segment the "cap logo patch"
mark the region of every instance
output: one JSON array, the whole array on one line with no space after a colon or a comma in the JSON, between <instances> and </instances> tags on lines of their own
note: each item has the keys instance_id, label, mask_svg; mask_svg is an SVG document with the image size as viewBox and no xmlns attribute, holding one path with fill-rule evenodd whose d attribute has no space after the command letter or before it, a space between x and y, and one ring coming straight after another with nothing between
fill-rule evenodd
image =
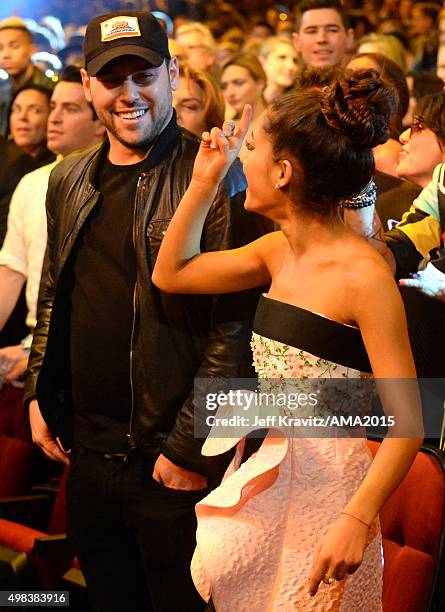
<instances>
[{"instance_id":1,"label":"cap logo patch","mask_svg":"<svg viewBox=\"0 0 445 612\"><path fill-rule=\"evenodd\" d=\"M117 16L119 17L114 17L105 21L100 24L101 30L101 42L108 42L120 38L141 36L139 25L138 18L133 16Z\"/></svg>"}]
</instances>

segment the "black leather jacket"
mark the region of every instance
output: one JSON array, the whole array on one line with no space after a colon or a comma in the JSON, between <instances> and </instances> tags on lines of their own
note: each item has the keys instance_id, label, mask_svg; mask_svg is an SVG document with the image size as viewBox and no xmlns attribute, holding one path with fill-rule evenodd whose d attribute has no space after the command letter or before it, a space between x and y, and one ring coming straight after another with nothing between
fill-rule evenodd
<instances>
[{"instance_id":1,"label":"black leather jacket","mask_svg":"<svg viewBox=\"0 0 445 612\"><path fill-rule=\"evenodd\" d=\"M193 402L193 385L195 377L243 377L252 376L250 346L251 322L258 295L258 291L220 296L173 295L161 292L151 283L151 273L165 230L189 183L198 142L190 133L178 129L174 118L154 146L155 166L140 176L136 194L134 224L134 239L137 261L137 279L134 292L134 312L130 358L132 410L127 436L131 447L162 453L176 464L208 476L220 471L221 461L200 456L202 441L194 438L194 420L197 411L202 415L204 407ZM95 175L108 146L107 142L98 150L67 158L55 167L50 178L47 199L48 240L39 298L38 315L25 389L25 404L37 396L41 411L53 435L59 438L65 448L70 445L72 414L69 357L69 333L71 276L70 253L81 228L101 196L95 186ZM238 246L251 240L271 229L267 221L243 209L245 181L241 166L238 162L232 167L211 208L203 230L202 250L215 250Z\"/></svg>"}]
</instances>

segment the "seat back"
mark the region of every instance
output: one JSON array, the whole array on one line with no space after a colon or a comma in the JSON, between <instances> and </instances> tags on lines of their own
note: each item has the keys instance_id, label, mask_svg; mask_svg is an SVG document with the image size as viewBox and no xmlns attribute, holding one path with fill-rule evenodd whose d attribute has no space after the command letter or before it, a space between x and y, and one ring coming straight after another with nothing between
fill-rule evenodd
<instances>
[{"instance_id":1,"label":"seat back","mask_svg":"<svg viewBox=\"0 0 445 612\"><path fill-rule=\"evenodd\" d=\"M33 464L37 453L37 449L34 443L14 438L0 433L0 498L11 497L25 494L29 489L32 483L33 475Z\"/></svg>"},{"instance_id":2,"label":"seat back","mask_svg":"<svg viewBox=\"0 0 445 612\"><path fill-rule=\"evenodd\" d=\"M66 482L70 467L68 466L64 468L60 481L60 483L55 500L48 529L48 534L61 534L66 532Z\"/></svg>"},{"instance_id":3,"label":"seat back","mask_svg":"<svg viewBox=\"0 0 445 612\"><path fill-rule=\"evenodd\" d=\"M442 578L438 578L443 564L445 515L445 471L443 454L438 450L424 446L416 457L413 464L402 482L380 511L380 516L384 553L383 598L383 612L420 612L439 609L435 607L442 594ZM377 452L380 442L368 440L373 455Z\"/></svg>"},{"instance_id":4,"label":"seat back","mask_svg":"<svg viewBox=\"0 0 445 612\"><path fill-rule=\"evenodd\" d=\"M0 390L0 434L4 434L14 438L31 441L31 436L27 415L23 406L23 390L14 388L6 383Z\"/></svg>"}]
</instances>

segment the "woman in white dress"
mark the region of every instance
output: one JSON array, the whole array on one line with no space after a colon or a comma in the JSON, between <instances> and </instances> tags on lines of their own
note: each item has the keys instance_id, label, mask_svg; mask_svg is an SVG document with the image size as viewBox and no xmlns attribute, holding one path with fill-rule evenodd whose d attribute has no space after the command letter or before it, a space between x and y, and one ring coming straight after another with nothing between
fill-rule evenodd
<instances>
[{"instance_id":1,"label":"woman in white dress","mask_svg":"<svg viewBox=\"0 0 445 612\"><path fill-rule=\"evenodd\" d=\"M394 421L373 462L364 437L339 438L331 432L328 437L267 437L259 451L197 505L198 525L194 578L199 592L220 612L311 610L353 612L380 612L382 565L378 512L409 468L421 443L422 428L417 388L402 303L392 274L380 255L343 225L338 206L365 206L374 200L368 184L374 171L372 147L385 142L395 94L371 70L342 77L323 90L315 88L287 95L263 113L247 141L249 154L243 165L249 186L244 207L271 218L282 229L241 248L224 252L200 253L200 236L206 215L230 163L234 160L249 126L250 109L246 107L239 125L233 134L216 129L204 134L191 182L165 236L152 278L161 290L180 293L222 293L270 284L268 294L259 301L252 343L255 366L260 378L335 378L339 381L359 376L359 370L369 370L378 381L385 409ZM216 454L218 444L209 438L202 452ZM398 379L397 387L383 384L383 379Z\"/></svg>"}]
</instances>

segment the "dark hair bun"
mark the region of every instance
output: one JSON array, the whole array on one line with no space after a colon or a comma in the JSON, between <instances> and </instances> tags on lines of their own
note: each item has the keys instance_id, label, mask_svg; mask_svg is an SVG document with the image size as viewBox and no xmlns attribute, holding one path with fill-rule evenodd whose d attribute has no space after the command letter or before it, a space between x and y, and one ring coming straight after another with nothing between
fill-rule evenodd
<instances>
[{"instance_id":1,"label":"dark hair bun","mask_svg":"<svg viewBox=\"0 0 445 612\"><path fill-rule=\"evenodd\" d=\"M360 148L372 148L385 142L388 138L388 134L392 113L397 103L397 93L391 85L382 80L377 72L373 70L361 70L352 73L348 72L342 77L336 80L326 88L325 95L322 101L321 109L327 123L331 127L345 134L353 146Z\"/></svg>"}]
</instances>

